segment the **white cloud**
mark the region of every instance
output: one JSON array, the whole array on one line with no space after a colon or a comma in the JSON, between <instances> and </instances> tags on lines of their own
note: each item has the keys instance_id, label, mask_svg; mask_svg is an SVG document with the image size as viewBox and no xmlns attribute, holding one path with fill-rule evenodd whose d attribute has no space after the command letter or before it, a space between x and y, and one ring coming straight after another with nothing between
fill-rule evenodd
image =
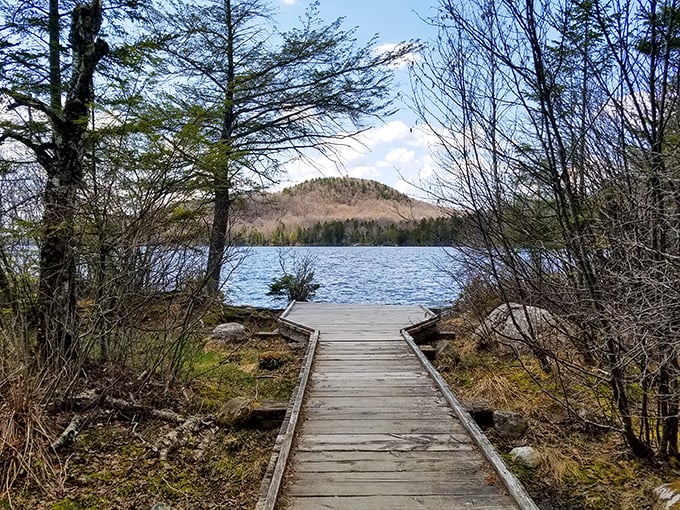
<instances>
[{"instance_id":1,"label":"white cloud","mask_svg":"<svg viewBox=\"0 0 680 510\"><path fill-rule=\"evenodd\" d=\"M285 5L295 5L297 2L297 0L282 0L282 3Z\"/></svg>"},{"instance_id":2,"label":"white cloud","mask_svg":"<svg viewBox=\"0 0 680 510\"><path fill-rule=\"evenodd\" d=\"M403 147L398 147L388 152L385 157L386 161L393 164L400 165L406 164L411 161L415 158L415 152L407 149Z\"/></svg>"},{"instance_id":3,"label":"white cloud","mask_svg":"<svg viewBox=\"0 0 680 510\"><path fill-rule=\"evenodd\" d=\"M318 177L346 176L378 180L416 198L423 198L426 194L418 187L427 187L425 181L434 175L436 164L430 152L430 146L436 138L432 132L420 126L410 127L402 121L396 120L371 129L359 135L356 140L348 140L332 154L324 155L312 155L306 160L296 160L287 164L288 180L280 186L287 186Z\"/></svg>"}]
</instances>

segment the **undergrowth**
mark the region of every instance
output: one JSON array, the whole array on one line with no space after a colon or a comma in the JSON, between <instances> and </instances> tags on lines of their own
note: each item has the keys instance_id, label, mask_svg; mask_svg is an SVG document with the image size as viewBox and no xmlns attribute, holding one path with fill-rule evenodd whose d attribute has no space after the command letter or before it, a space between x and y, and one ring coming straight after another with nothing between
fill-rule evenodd
<instances>
[{"instance_id":1,"label":"undergrowth","mask_svg":"<svg viewBox=\"0 0 680 510\"><path fill-rule=\"evenodd\" d=\"M151 508L155 503L164 502L176 508L253 508L278 429L230 428L208 423L192 434L163 462L152 446L167 437L177 425L134 411L115 410L102 405L84 410L74 409L62 396L88 390L133 402L141 407L168 410L183 416L215 414L229 399L238 396L258 400L288 401L297 381L300 360L280 337L251 338L241 343L219 344L204 341L210 328L192 332L179 377L145 370L143 364L85 363L76 377L64 378L34 370L30 364L22 364L17 357L0 361L0 472L3 476L0 491L0 508L66 510ZM54 453L49 447L69 423L74 414L81 414L85 425L73 444ZM274 316L256 318L249 326L251 331L271 330L275 327ZM262 368L260 358L267 360Z\"/></svg>"},{"instance_id":2,"label":"undergrowth","mask_svg":"<svg viewBox=\"0 0 680 510\"><path fill-rule=\"evenodd\" d=\"M678 476L670 467L652 464L632 456L620 433L602 428L589 428L580 420L571 415L550 395L567 394L573 407L585 415L599 417L609 411L606 406L611 404L604 389L591 386L585 387L581 377L571 379L567 373L554 371L548 374L541 370L537 361L529 355L516 360L479 349L469 330L458 323L460 333L438 361L439 369L462 401L469 403L484 401L497 410L506 410L520 413L531 425L524 437L515 441L505 441L492 430L485 431L498 450L505 454L506 461L540 507L561 510L639 510L651 508L652 492L655 487ZM541 461L536 471L511 463L507 454L514 446L532 446L538 451Z\"/></svg>"}]
</instances>

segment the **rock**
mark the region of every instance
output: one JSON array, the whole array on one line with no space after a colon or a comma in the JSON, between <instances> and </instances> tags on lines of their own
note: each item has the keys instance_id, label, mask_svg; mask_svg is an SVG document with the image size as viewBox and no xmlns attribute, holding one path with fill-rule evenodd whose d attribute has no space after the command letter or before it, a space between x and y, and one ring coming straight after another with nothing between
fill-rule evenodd
<instances>
[{"instance_id":1,"label":"rock","mask_svg":"<svg viewBox=\"0 0 680 510\"><path fill-rule=\"evenodd\" d=\"M516 413L508 411L494 411L493 418L494 427L501 437L507 440L512 440L520 438L528 429L528 424L522 416Z\"/></svg>"},{"instance_id":2,"label":"rock","mask_svg":"<svg viewBox=\"0 0 680 510\"><path fill-rule=\"evenodd\" d=\"M275 351L266 351L261 354L258 360L258 364L259 368L266 370L275 370L279 368L285 364L290 361L290 357L287 353Z\"/></svg>"},{"instance_id":3,"label":"rock","mask_svg":"<svg viewBox=\"0 0 680 510\"><path fill-rule=\"evenodd\" d=\"M511 449L510 456L513 461L521 464L529 468L533 469L537 467L540 463L540 458L537 451L533 448L529 446L523 446Z\"/></svg>"},{"instance_id":4,"label":"rock","mask_svg":"<svg viewBox=\"0 0 680 510\"><path fill-rule=\"evenodd\" d=\"M247 339L249 335L246 327L238 323L233 322L229 323L220 324L213 329L212 338L221 340L227 342L243 341Z\"/></svg>"},{"instance_id":5,"label":"rock","mask_svg":"<svg viewBox=\"0 0 680 510\"><path fill-rule=\"evenodd\" d=\"M654 499L652 505L652 510L680 510L680 482L673 482L671 483L664 484L654 489L653 493Z\"/></svg>"},{"instance_id":6,"label":"rock","mask_svg":"<svg viewBox=\"0 0 680 510\"><path fill-rule=\"evenodd\" d=\"M151 510L173 510L173 508L169 505L163 502L161 502L154 504L151 508Z\"/></svg>"},{"instance_id":7,"label":"rock","mask_svg":"<svg viewBox=\"0 0 680 510\"><path fill-rule=\"evenodd\" d=\"M544 349L556 353L565 354L568 349L571 358L574 354L574 349L569 349L570 344L569 333L573 328L565 321L555 316L547 310L532 306L526 306L516 303L501 304L493 310L475 331L475 335L479 338L481 343L488 346L501 354L525 354L532 353L536 355L544 368L548 367L548 358L540 351Z\"/></svg>"},{"instance_id":8,"label":"rock","mask_svg":"<svg viewBox=\"0 0 680 510\"><path fill-rule=\"evenodd\" d=\"M216 415L215 420L218 425L225 427L230 427L238 425L248 420L252 415L254 406L254 402L248 398L240 397L235 397L222 406Z\"/></svg>"}]
</instances>

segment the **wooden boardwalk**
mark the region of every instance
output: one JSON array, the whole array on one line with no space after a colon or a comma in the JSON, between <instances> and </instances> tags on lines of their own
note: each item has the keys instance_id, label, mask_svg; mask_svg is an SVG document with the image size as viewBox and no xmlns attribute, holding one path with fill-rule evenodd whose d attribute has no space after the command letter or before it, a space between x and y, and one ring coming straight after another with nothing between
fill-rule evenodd
<instances>
[{"instance_id":1,"label":"wooden boardwalk","mask_svg":"<svg viewBox=\"0 0 680 510\"><path fill-rule=\"evenodd\" d=\"M517 481L510 474L485 439L408 335L400 330L434 319L430 311L420 307L296 303L284 313L283 320L293 325L305 326L312 333L298 394L289 413L290 423L284 425L263 488L258 510L280 509L303 510L331 509L336 510L493 509L536 508Z\"/></svg>"}]
</instances>

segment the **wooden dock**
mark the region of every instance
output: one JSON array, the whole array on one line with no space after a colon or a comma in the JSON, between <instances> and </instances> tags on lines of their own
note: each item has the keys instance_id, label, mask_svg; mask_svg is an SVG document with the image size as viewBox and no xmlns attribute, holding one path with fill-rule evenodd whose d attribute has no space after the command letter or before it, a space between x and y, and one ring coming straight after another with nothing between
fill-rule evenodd
<instances>
[{"instance_id":1,"label":"wooden dock","mask_svg":"<svg viewBox=\"0 0 680 510\"><path fill-rule=\"evenodd\" d=\"M282 325L298 333L306 331L309 341L299 386L278 440L262 488L257 510L289 509L294 510L328 510L503 509L537 509L522 487L510 473L486 439L455 398L444 381L425 358L405 329L417 329L434 321L436 317L425 308L410 306L339 305L319 303L295 303L282 315Z\"/></svg>"}]
</instances>

